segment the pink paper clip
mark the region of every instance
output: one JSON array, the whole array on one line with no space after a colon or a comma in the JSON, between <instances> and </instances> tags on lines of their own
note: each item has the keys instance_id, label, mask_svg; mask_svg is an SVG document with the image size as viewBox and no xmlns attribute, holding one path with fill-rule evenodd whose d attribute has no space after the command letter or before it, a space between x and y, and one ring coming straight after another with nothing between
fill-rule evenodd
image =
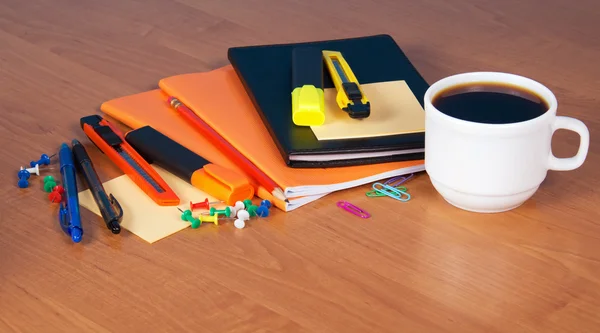
<instances>
[{"instance_id":1,"label":"pink paper clip","mask_svg":"<svg viewBox=\"0 0 600 333\"><path fill-rule=\"evenodd\" d=\"M369 218L371 215L367 212L360 208L352 204L345 201L339 201L338 203L337 201L337 206L353 214L362 218Z\"/></svg>"}]
</instances>

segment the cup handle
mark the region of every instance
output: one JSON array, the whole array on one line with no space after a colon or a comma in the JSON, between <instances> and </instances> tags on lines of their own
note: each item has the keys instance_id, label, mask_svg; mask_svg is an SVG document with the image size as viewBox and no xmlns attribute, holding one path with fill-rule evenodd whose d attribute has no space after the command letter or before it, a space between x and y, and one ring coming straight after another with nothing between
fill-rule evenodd
<instances>
[{"instance_id":1,"label":"cup handle","mask_svg":"<svg viewBox=\"0 0 600 333\"><path fill-rule=\"evenodd\" d=\"M580 138L580 143L578 151L575 156L567 158L558 158L553 155L552 151L550 151L549 163L548 167L550 170L565 171L573 170L579 168L583 163L587 156L589 145L589 131L585 124L579 120L574 118L561 116L557 116L552 126L552 134L559 129L564 129L573 131L579 134Z\"/></svg>"}]
</instances>

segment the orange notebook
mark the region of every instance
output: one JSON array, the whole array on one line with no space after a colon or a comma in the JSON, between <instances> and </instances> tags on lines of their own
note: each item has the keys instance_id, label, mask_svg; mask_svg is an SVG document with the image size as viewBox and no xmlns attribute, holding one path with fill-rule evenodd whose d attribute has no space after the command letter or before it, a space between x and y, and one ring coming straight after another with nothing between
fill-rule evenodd
<instances>
[{"instance_id":1,"label":"orange notebook","mask_svg":"<svg viewBox=\"0 0 600 333\"><path fill-rule=\"evenodd\" d=\"M423 160L415 161L397 162L360 166L319 169L300 169L287 167L232 67L226 66L214 71L179 75L163 79L158 83L161 89L119 98L105 102L101 107L102 111L134 129L148 124L211 162L243 172L213 147L175 112L168 105L166 101L168 95L174 96L184 103L269 176L285 191L290 203L275 201L276 206L285 211L290 211L332 192L353 187L404 174L424 171ZM264 199L273 199L265 189L258 187L256 192L258 196Z\"/></svg>"}]
</instances>

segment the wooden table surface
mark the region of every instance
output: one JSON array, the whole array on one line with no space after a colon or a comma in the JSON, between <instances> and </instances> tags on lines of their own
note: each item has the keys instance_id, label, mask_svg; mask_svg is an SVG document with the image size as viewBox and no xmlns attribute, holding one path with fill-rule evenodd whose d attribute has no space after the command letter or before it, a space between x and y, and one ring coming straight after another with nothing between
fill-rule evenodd
<instances>
[{"instance_id":1,"label":"wooden table surface","mask_svg":"<svg viewBox=\"0 0 600 333\"><path fill-rule=\"evenodd\" d=\"M509 0L447 1L439 0L323 1L77 0L5 0L0 3L0 95L2 164L0 254L0 332L539 332L600 332L600 209L599 181L600 79L600 3L596 0ZM435 191L425 173L407 184L414 198L406 204L387 199L367 200L364 196L367 186L335 193L291 213L276 212L267 220L238 231L232 225L184 231L151 245L127 232L112 236L99 218L84 209L85 241L74 245L58 226L56 206L52 206L41 189L41 178L33 177L29 189L17 188L16 170L41 154L55 152L60 143L75 138L88 142L78 126L79 117L99 112L99 105L106 100L155 88L159 79L170 75L211 70L227 64L226 49L233 46L341 38L383 33L391 34L429 83L455 73L482 70L513 72L539 80L555 92L559 101L558 113L585 121L591 132L591 148L585 165L572 172L551 172L533 199L512 212L487 216L453 209ZM578 144L577 135L560 131L553 140L555 153L562 157L573 155ZM349 199L376 215L370 220L357 219L335 207L336 200ZM91 153L103 180L118 176L119 171L95 150Z\"/></svg>"}]
</instances>

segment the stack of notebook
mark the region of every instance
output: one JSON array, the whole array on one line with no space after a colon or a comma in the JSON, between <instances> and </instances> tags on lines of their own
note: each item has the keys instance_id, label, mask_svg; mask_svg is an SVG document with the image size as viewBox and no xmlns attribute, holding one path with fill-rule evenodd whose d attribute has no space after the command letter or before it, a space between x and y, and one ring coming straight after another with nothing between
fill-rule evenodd
<instances>
[{"instance_id":1,"label":"stack of notebook","mask_svg":"<svg viewBox=\"0 0 600 333\"><path fill-rule=\"evenodd\" d=\"M134 129L149 125L212 162L240 172L244 172L199 134L169 107L166 97L174 96L185 104L276 182L290 200L289 204L275 199L259 185L256 192L259 197L274 201L276 206L285 211L290 211L332 192L395 176L424 170L423 161L424 138L422 100L428 86L390 36L381 35L367 37L311 43L320 47L341 51L373 100L373 112L379 107L384 118L375 117L359 126L355 123L344 125L342 121L325 123L323 128L302 127L294 125L291 119L291 51L295 44L242 47L229 49L231 65L208 72L179 75L162 79L157 89L108 101L100 107L103 112ZM336 97L330 78L326 74L325 87L326 102Z\"/></svg>"},{"instance_id":2,"label":"stack of notebook","mask_svg":"<svg viewBox=\"0 0 600 333\"><path fill-rule=\"evenodd\" d=\"M339 40L277 45L238 47L229 49L228 57L239 78L288 165L292 167L323 167L368 164L393 161L422 159L424 150L424 127L423 96L429 86L389 35L373 36ZM291 113L292 52L294 48L307 46L341 52L359 81L371 103L371 116L362 120L350 119L335 103L335 90L328 71L324 71L326 110L336 110L339 117L334 117L335 113L327 113L325 125L314 128L293 125ZM339 137L328 138L327 134L332 132Z\"/></svg>"}]
</instances>

